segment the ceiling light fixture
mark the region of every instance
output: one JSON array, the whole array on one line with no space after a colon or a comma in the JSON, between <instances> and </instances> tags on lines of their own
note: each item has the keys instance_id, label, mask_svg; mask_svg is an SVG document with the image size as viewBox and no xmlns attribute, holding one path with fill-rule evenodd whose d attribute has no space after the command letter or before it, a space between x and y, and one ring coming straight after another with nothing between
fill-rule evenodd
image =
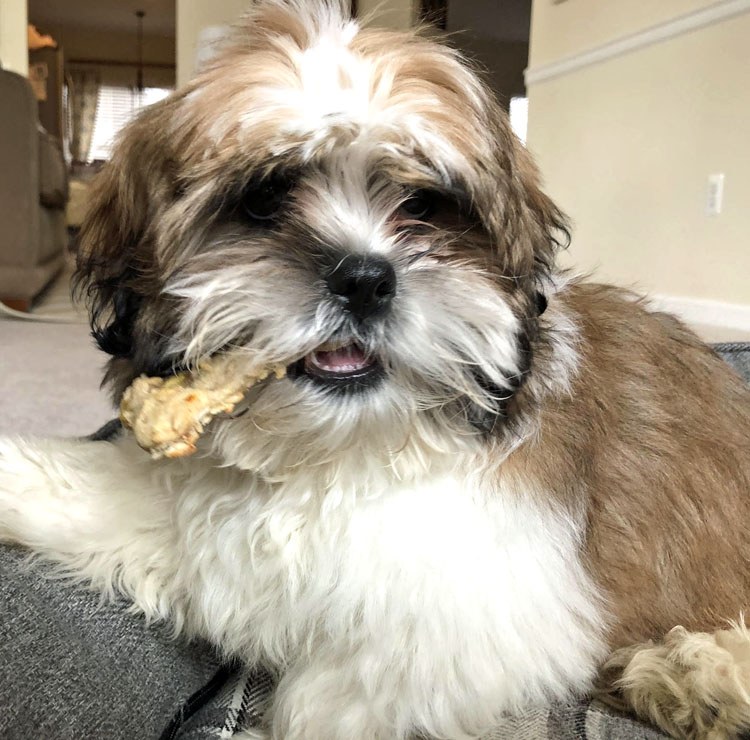
<instances>
[{"instance_id":1,"label":"ceiling light fixture","mask_svg":"<svg viewBox=\"0 0 750 740\"><path fill-rule=\"evenodd\" d=\"M137 77L137 84L136 84L139 95L142 95L144 90L143 71L143 19L145 15L145 11L141 10L136 10L135 14L137 18L137 46L138 54Z\"/></svg>"}]
</instances>

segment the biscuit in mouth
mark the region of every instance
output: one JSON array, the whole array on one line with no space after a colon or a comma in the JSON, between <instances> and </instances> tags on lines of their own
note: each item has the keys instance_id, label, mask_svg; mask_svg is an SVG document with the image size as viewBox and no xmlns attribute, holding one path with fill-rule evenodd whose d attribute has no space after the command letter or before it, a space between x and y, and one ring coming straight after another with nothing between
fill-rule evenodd
<instances>
[{"instance_id":1,"label":"biscuit in mouth","mask_svg":"<svg viewBox=\"0 0 750 740\"><path fill-rule=\"evenodd\" d=\"M120 408L120 417L125 427L133 431L137 443L155 459L163 457L174 458L190 455L196 450L195 443L206 427L216 415L231 412L242 399L249 388L272 375L279 379L287 373L284 365L248 370L247 355L225 353L201 360L196 371L186 371L167 378L142 376L136 378L124 393Z\"/></svg>"}]
</instances>

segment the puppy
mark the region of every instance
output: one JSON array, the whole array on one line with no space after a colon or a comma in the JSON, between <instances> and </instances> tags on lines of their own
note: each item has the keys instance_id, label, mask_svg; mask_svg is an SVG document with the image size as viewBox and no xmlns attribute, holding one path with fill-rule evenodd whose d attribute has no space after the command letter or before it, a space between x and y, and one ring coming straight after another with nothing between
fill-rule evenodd
<instances>
[{"instance_id":1,"label":"puppy","mask_svg":"<svg viewBox=\"0 0 750 740\"><path fill-rule=\"evenodd\" d=\"M247 392L244 413L215 420L188 459L152 461L126 434L117 443L6 439L0 448L0 537L27 546L105 593L124 591L147 616L171 621L176 632L208 639L227 655L273 669L279 682L266 717L268 734L279 740L398 740L416 735L455 739L481 736L505 713L589 693L604 674L627 696L638 689L637 709L688 738L711 731L730 708L742 719L742 686L717 704L695 689L684 713L666 713L646 676L627 670L643 651L656 649L674 626L711 633L740 615L750 595L750 395L739 379L677 319L649 311L641 299L616 288L570 280L555 267L555 252L568 241L565 218L540 189L536 170L493 98L456 52L418 34L358 28L334 1L266 0L257 4L210 66L181 91L149 108L128 128L100 179L82 236L78 281L90 300L94 336L110 359L106 377L115 401L138 375L168 376L228 350L245 355L248 365L287 366L287 377L267 379ZM701 666L695 650L680 665L684 673Z\"/></svg>"}]
</instances>

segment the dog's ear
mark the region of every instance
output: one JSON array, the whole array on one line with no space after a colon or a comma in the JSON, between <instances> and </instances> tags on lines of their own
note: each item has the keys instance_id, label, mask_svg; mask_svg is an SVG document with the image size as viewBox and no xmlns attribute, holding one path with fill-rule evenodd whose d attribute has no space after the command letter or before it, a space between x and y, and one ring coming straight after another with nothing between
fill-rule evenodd
<instances>
[{"instance_id":1,"label":"dog's ear","mask_svg":"<svg viewBox=\"0 0 750 740\"><path fill-rule=\"evenodd\" d=\"M76 272L74 276L74 292L86 300L93 335L99 347L122 365L132 365L135 372L145 371L133 360L137 352L155 354L144 347L148 337L136 335L143 323L143 305L159 293L154 245L153 224L165 202L174 195L170 175L168 143L164 141L164 115L161 103L151 107L136 121L128 126L115 148L111 159L90 185L91 200L79 234Z\"/></svg>"},{"instance_id":2,"label":"dog's ear","mask_svg":"<svg viewBox=\"0 0 750 740\"><path fill-rule=\"evenodd\" d=\"M568 246L570 239L568 220L558 207L541 189L539 173L528 151L512 132L507 117L497 109L497 127L492 136L495 152L494 172L489 172L496 185L496 199L486 207L489 213L487 225L501 253L506 274L513 277L532 298L553 267L557 251Z\"/></svg>"},{"instance_id":3,"label":"dog's ear","mask_svg":"<svg viewBox=\"0 0 750 740\"><path fill-rule=\"evenodd\" d=\"M116 357L126 357L131 353L133 328L142 297L137 289L139 252L147 221L146 192L130 182L140 180L137 167L129 168L126 162L112 160L91 184L92 199L78 239L77 267L74 282L77 292L87 299L92 332L97 343L103 351ZM118 152L117 159L124 159Z\"/></svg>"},{"instance_id":4,"label":"dog's ear","mask_svg":"<svg viewBox=\"0 0 750 740\"><path fill-rule=\"evenodd\" d=\"M517 196L519 205L520 235L522 239L527 239L533 248L533 257L536 271L549 272L553 265L557 251L568 247L570 240L570 235L568 219L557 206L541 189L538 170L526 148L515 141L516 177L521 189Z\"/></svg>"},{"instance_id":5,"label":"dog's ear","mask_svg":"<svg viewBox=\"0 0 750 740\"><path fill-rule=\"evenodd\" d=\"M515 419L518 394L526 382L532 367L539 328L538 318L547 310L548 300L545 294L549 276L553 270L557 251L568 246L570 239L568 223L564 214L542 190L537 169L529 153L511 131L507 118L498 111L498 125L493 137L495 152L494 168L487 168L487 175L495 187L486 188L492 194L486 204L485 225L492 237L493 246L498 249L503 281L511 278L515 286L514 301L518 314L522 319L516 338L518 349L518 366L505 387L499 387L486 377L476 377L477 383L488 392L491 408L487 409L467 402L466 411L468 422L482 433L491 434L502 419L504 428Z\"/></svg>"}]
</instances>

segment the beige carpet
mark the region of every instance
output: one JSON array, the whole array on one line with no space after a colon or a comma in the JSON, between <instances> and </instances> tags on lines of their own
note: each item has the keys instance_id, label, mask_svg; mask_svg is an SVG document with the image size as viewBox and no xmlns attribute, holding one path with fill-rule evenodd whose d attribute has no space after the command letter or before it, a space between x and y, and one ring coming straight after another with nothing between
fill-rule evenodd
<instances>
[{"instance_id":1,"label":"beige carpet","mask_svg":"<svg viewBox=\"0 0 750 740\"><path fill-rule=\"evenodd\" d=\"M87 314L84 306L79 304L74 305L71 299L71 290L70 283L74 269L74 256L68 252L66 264L61 273L36 299L32 310L33 315L38 317L62 320L86 324L88 320Z\"/></svg>"},{"instance_id":2,"label":"beige carpet","mask_svg":"<svg viewBox=\"0 0 750 740\"><path fill-rule=\"evenodd\" d=\"M72 436L89 434L115 415L105 393L98 389L106 356L94 346L84 312L73 307L69 295L70 265L37 302L31 320L0 315L0 435L17 433L50 436Z\"/></svg>"}]
</instances>

